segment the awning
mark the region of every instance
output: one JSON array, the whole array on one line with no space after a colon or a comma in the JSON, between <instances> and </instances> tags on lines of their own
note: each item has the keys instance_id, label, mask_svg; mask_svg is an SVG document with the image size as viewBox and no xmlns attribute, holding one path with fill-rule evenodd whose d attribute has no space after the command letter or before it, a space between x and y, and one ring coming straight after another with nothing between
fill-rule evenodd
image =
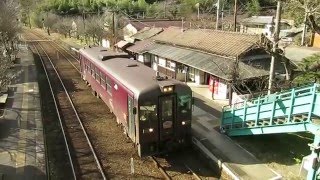
<instances>
[{"instance_id":1,"label":"awning","mask_svg":"<svg viewBox=\"0 0 320 180\"><path fill-rule=\"evenodd\" d=\"M234 59L230 58L213 55L187 49L180 48L172 46L160 44L154 44L148 51L149 53L157 55L161 57L175 61L192 67L208 73L223 79L228 80L232 80L232 72L234 71L235 61ZM254 67L248 65L240 61L238 69L239 69L239 75L240 79L247 79L264 76L268 75L268 71Z\"/></svg>"},{"instance_id":2,"label":"awning","mask_svg":"<svg viewBox=\"0 0 320 180\"><path fill-rule=\"evenodd\" d=\"M152 45L155 44L152 40L141 40L143 41L138 41L133 45L127 48L126 50L127 50L134 53L143 53L147 51L151 48L152 48Z\"/></svg>"}]
</instances>

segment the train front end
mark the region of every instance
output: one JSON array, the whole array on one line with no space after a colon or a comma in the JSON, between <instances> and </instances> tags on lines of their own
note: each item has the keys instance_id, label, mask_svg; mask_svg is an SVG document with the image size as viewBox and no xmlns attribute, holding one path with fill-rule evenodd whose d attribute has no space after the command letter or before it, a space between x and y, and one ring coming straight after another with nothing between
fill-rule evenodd
<instances>
[{"instance_id":1,"label":"train front end","mask_svg":"<svg viewBox=\"0 0 320 180\"><path fill-rule=\"evenodd\" d=\"M139 155L147 154L146 155L162 153L175 151L183 148L191 144L191 130L192 108L192 92L189 86L182 83L174 83L168 80L166 81L159 81L160 91L155 95L151 96L144 101L140 101L139 109L139 113L140 145L138 149ZM151 102L150 99L154 99Z\"/></svg>"}]
</instances>

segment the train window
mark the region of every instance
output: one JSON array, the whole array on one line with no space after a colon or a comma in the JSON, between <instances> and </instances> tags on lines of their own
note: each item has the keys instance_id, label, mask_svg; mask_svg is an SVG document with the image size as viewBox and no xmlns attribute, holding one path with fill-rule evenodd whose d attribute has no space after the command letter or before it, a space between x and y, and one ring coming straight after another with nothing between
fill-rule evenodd
<instances>
[{"instance_id":1,"label":"train window","mask_svg":"<svg viewBox=\"0 0 320 180\"><path fill-rule=\"evenodd\" d=\"M178 96L178 101L179 111L182 113L186 113L190 111L192 106L192 99L191 95L182 95Z\"/></svg>"},{"instance_id":2,"label":"train window","mask_svg":"<svg viewBox=\"0 0 320 180\"><path fill-rule=\"evenodd\" d=\"M95 77L96 75L96 81L100 83L100 71L97 67L95 73L96 73Z\"/></svg>"},{"instance_id":3,"label":"train window","mask_svg":"<svg viewBox=\"0 0 320 180\"><path fill-rule=\"evenodd\" d=\"M100 75L101 79L101 85L105 90L106 88L106 77L101 71L101 77Z\"/></svg>"},{"instance_id":4,"label":"train window","mask_svg":"<svg viewBox=\"0 0 320 180\"><path fill-rule=\"evenodd\" d=\"M165 117L171 117L173 113L173 109L172 106L173 104L172 99L165 99L167 100L163 100L162 103L162 116Z\"/></svg>"},{"instance_id":5,"label":"train window","mask_svg":"<svg viewBox=\"0 0 320 180\"><path fill-rule=\"evenodd\" d=\"M106 81L107 87L107 91L111 96L112 94L112 87L111 83L112 83L110 78L107 78Z\"/></svg>"},{"instance_id":6,"label":"train window","mask_svg":"<svg viewBox=\"0 0 320 180\"><path fill-rule=\"evenodd\" d=\"M150 105L146 106L141 106L139 107L140 113L140 121L152 120L156 120L157 118L157 112L156 105Z\"/></svg>"},{"instance_id":7,"label":"train window","mask_svg":"<svg viewBox=\"0 0 320 180\"><path fill-rule=\"evenodd\" d=\"M92 63L90 63L90 71L92 76L94 76L94 67Z\"/></svg>"}]
</instances>

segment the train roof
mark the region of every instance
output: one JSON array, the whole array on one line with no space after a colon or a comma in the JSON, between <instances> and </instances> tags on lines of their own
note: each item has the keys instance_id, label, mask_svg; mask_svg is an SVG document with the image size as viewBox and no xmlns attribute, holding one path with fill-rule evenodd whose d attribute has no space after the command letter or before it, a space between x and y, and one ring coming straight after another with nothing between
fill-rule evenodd
<instances>
[{"instance_id":1,"label":"train roof","mask_svg":"<svg viewBox=\"0 0 320 180\"><path fill-rule=\"evenodd\" d=\"M145 92L152 90L159 90L159 84L175 84L175 85L179 84L185 86L183 83L174 79L165 79L160 81L156 80L156 71L149 67L130 59L115 56L117 53L112 51L106 51L102 53L106 55L109 54L115 57L107 60L102 60L98 57L101 53L101 47L91 47L93 48L80 49L80 53L91 59L95 63L102 69L106 71L112 75L116 79L129 89L137 96Z\"/></svg>"}]
</instances>

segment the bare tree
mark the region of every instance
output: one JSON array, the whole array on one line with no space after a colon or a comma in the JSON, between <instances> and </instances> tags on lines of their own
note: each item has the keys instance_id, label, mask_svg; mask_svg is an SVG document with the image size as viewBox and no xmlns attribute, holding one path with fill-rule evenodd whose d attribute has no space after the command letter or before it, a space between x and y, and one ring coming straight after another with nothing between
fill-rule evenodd
<instances>
[{"instance_id":1,"label":"bare tree","mask_svg":"<svg viewBox=\"0 0 320 180\"><path fill-rule=\"evenodd\" d=\"M20 28L21 28L17 20L18 18L18 4L17 4L12 0L9 0L5 1L0 1L0 53L0 89L1 89L7 86L10 82L13 76L11 75L10 70L11 65L12 66L13 62L11 58L11 57L15 55L16 51L16 44L18 40L18 33L20 32Z\"/></svg>"},{"instance_id":2,"label":"bare tree","mask_svg":"<svg viewBox=\"0 0 320 180\"><path fill-rule=\"evenodd\" d=\"M0 71L0 92L6 88L11 82L11 80L14 78L12 70L9 68L12 66L13 62L12 62L10 57L8 56L6 56L0 55L0 64L1 62Z\"/></svg>"},{"instance_id":3,"label":"bare tree","mask_svg":"<svg viewBox=\"0 0 320 180\"><path fill-rule=\"evenodd\" d=\"M69 35L70 38L71 34L70 35L72 28L72 23L71 19L67 18L63 18L62 20L57 22L53 27L53 29L57 31L65 36L65 38Z\"/></svg>"},{"instance_id":4,"label":"bare tree","mask_svg":"<svg viewBox=\"0 0 320 180\"><path fill-rule=\"evenodd\" d=\"M104 29L104 19L99 17L90 17L87 22L86 29L85 28L86 34L88 34L93 38L93 42L97 44L100 44L103 37L105 36L106 32Z\"/></svg>"},{"instance_id":5,"label":"bare tree","mask_svg":"<svg viewBox=\"0 0 320 180\"><path fill-rule=\"evenodd\" d=\"M310 27L312 31L317 33L320 34L320 29L319 24L318 26L315 20L314 15L309 15L308 18L310 25Z\"/></svg>"},{"instance_id":6,"label":"bare tree","mask_svg":"<svg viewBox=\"0 0 320 180\"><path fill-rule=\"evenodd\" d=\"M55 25L59 20L59 17L57 15L50 13L48 13L46 17L44 19L44 26L46 27L48 35L50 35L50 31Z\"/></svg>"},{"instance_id":7,"label":"bare tree","mask_svg":"<svg viewBox=\"0 0 320 180\"><path fill-rule=\"evenodd\" d=\"M0 21L1 27L0 25L1 46L9 53L13 52L15 50L14 45L15 41L17 40L17 36L21 29L20 23L18 21L18 6L15 2L11 0L12 1L1 1L0 4Z\"/></svg>"}]
</instances>

